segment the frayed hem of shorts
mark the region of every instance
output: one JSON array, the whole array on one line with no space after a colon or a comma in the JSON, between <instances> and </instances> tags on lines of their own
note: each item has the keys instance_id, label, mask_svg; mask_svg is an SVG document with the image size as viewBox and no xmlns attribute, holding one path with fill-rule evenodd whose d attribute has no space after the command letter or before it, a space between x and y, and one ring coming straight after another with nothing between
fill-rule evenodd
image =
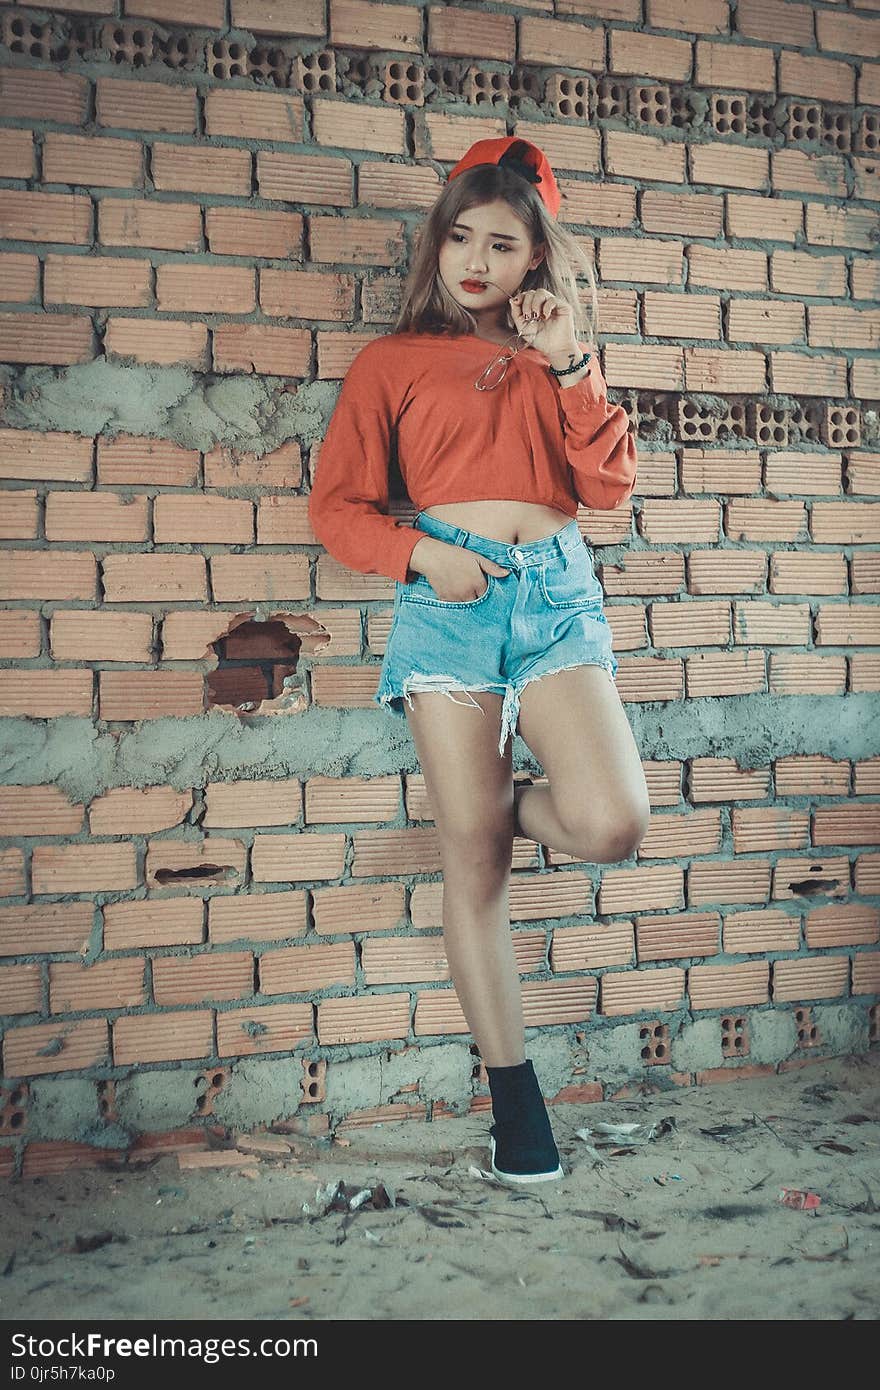
<instances>
[{"instance_id":1,"label":"frayed hem of shorts","mask_svg":"<svg viewBox=\"0 0 880 1390\"><path fill-rule=\"evenodd\" d=\"M513 687L509 684L501 682L492 682L481 685L465 685L460 678L446 674L426 675L420 674L405 678L400 691L389 691L376 698L378 704L388 706L394 698L405 699L412 710L413 706L411 693L443 693L455 703L475 708L484 716L486 712L471 696L471 692L488 690L503 692L502 729L499 745L499 754L503 755L506 738L505 732ZM453 690L470 697L464 700L456 699Z\"/></svg>"},{"instance_id":2,"label":"frayed hem of shorts","mask_svg":"<svg viewBox=\"0 0 880 1390\"><path fill-rule=\"evenodd\" d=\"M504 696L498 752L503 757L508 737L513 738L518 720L520 695L525 686L536 680L563 670L574 669L585 666L598 666L607 671L611 681L615 682L616 672L614 661L609 659L592 662L583 660L565 664L526 678L518 687L498 682L476 685L465 686L459 678L446 675L418 675L405 678L400 691L388 691L375 697L377 703L383 706L390 706L390 702L397 698L405 699L412 710L411 693L428 693L433 692L446 694L453 702L475 708L484 716L486 712L474 699L456 700L453 691L469 696L471 691L492 690L504 690Z\"/></svg>"},{"instance_id":3,"label":"frayed hem of shorts","mask_svg":"<svg viewBox=\"0 0 880 1390\"><path fill-rule=\"evenodd\" d=\"M520 696L525 687L535 681L558 672L590 666L598 667L606 671L613 684L616 679L616 666L613 658L589 661L582 660L561 665L559 667L541 671L532 676L527 677L512 693L511 733L515 729L519 716Z\"/></svg>"}]
</instances>

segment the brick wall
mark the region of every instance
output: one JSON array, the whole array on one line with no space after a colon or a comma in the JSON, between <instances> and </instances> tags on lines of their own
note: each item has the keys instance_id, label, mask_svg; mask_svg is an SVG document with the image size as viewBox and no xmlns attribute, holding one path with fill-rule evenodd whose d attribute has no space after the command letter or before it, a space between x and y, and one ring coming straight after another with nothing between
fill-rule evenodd
<instances>
[{"instance_id":1,"label":"brick wall","mask_svg":"<svg viewBox=\"0 0 880 1390\"><path fill-rule=\"evenodd\" d=\"M643 756L654 816L635 861L600 869L520 839L514 845L510 908L530 1043L548 1096L594 1099L649 1076L656 1086L705 1082L869 1047L880 1040L880 748L878 742L880 535L880 5L741 0L541 0L520 6L371 3L366 0L190 0L185 28L169 0L76 0L65 6L0 5L0 465L5 486L0 561L0 802L2 809L0 1172L38 1171L206 1117L264 1124L282 1117L310 1132L396 1115L437 1116L486 1108L487 1090L443 957L438 848L417 762L372 704L394 596L386 578L349 572L319 550L307 521L307 496L339 381L360 346L390 328L415 231L453 163L475 138L511 133L540 142L559 176L562 212L598 270L604 376L639 430L641 470L631 506L578 515L605 587L623 698Z\"/></svg>"}]
</instances>

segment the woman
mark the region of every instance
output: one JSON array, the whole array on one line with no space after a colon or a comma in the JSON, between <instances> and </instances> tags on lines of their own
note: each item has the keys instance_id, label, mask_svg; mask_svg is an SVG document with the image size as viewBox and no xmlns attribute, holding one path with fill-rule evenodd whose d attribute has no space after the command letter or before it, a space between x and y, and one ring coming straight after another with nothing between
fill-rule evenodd
<instances>
[{"instance_id":1,"label":"woman","mask_svg":"<svg viewBox=\"0 0 880 1390\"><path fill-rule=\"evenodd\" d=\"M396 579L393 618L375 702L409 722L435 820L443 871L443 934L453 983L487 1072L492 1101L492 1172L514 1185L564 1176L543 1097L525 1046L520 984L509 923L508 897L513 835L519 834L588 862L615 862L636 852L651 814L639 753L614 684L617 669L601 589L575 519L578 503L607 510L625 502L635 488L636 450L624 408L610 404L596 356L579 345L575 326L582 312L571 263L580 263L592 291L588 342L595 342L596 279L576 240L555 221L561 197L546 156L530 141L507 137L477 141L453 169L422 230L394 332L367 344L351 364L322 445L308 512L315 536L340 563L360 571ZM514 785L508 736L517 726L547 774L548 786ZM394 448L409 495L421 509L412 528L388 517L389 461Z\"/></svg>"}]
</instances>

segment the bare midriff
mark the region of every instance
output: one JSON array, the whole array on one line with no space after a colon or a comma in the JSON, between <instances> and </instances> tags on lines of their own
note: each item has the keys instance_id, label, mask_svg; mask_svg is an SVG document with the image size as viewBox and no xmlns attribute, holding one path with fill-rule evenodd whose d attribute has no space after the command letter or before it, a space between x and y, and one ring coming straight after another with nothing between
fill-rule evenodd
<instances>
[{"instance_id":1,"label":"bare midriff","mask_svg":"<svg viewBox=\"0 0 880 1390\"><path fill-rule=\"evenodd\" d=\"M424 509L423 514L470 531L485 537L509 544L525 544L553 534L568 524L572 518L555 508L540 504L507 500L482 500L435 505Z\"/></svg>"}]
</instances>

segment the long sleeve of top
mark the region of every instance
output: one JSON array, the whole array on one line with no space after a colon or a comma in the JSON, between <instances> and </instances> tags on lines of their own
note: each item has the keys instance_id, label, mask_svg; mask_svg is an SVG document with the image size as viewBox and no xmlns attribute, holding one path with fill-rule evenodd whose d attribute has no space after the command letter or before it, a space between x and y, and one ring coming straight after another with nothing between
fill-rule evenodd
<instances>
[{"instance_id":1,"label":"long sleeve of top","mask_svg":"<svg viewBox=\"0 0 880 1390\"><path fill-rule=\"evenodd\" d=\"M628 499L634 490L637 468L637 449L634 433L630 430L628 417L622 406L607 401L607 389L597 362L591 361L586 374L570 387L560 387L558 395L562 418L566 457L572 472L573 485L578 499L587 507L604 510L616 508Z\"/></svg>"},{"instance_id":2,"label":"long sleeve of top","mask_svg":"<svg viewBox=\"0 0 880 1390\"><path fill-rule=\"evenodd\" d=\"M548 369L548 358L533 348L520 348L499 385L488 391L475 390L475 382L499 350L497 345L471 334L406 332L374 339L363 348L350 365L322 445L309 506L309 519L316 538L342 564L365 573L381 573L406 583L412 550L425 533L387 516L389 453L396 441L400 470L410 498L419 511L436 504L489 499L540 502L574 518L579 504L606 511L622 504L634 491L637 467L636 445L624 407L610 403L599 363L594 357L581 380L564 388Z\"/></svg>"},{"instance_id":3,"label":"long sleeve of top","mask_svg":"<svg viewBox=\"0 0 880 1390\"><path fill-rule=\"evenodd\" d=\"M308 517L316 538L334 558L350 569L365 573L378 573L406 582L410 555L425 533L401 524L387 514L389 499L389 459L396 409L390 377L374 344L367 344L350 365L321 446L316 476L309 498Z\"/></svg>"}]
</instances>

